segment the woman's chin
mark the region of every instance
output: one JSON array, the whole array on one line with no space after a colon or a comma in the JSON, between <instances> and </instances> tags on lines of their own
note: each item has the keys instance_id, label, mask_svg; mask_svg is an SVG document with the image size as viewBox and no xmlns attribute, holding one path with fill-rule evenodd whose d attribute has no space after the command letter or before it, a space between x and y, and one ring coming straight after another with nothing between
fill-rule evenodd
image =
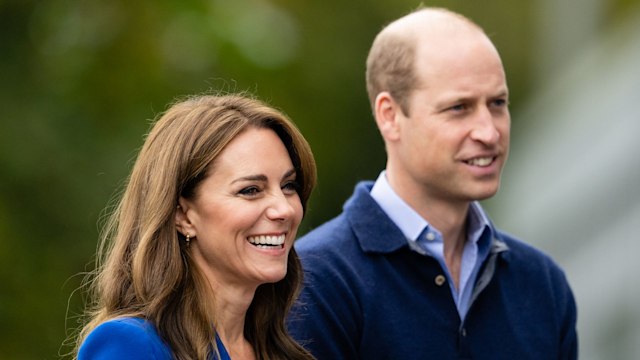
<instances>
[{"instance_id":1,"label":"woman's chin","mask_svg":"<svg viewBox=\"0 0 640 360\"><path fill-rule=\"evenodd\" d=\"M260 284L275 283L281 281L286 275L287 270L285 266L277 270L276 268L265 271L261 271L259 278Z\"/></svg>"}]
</instances>

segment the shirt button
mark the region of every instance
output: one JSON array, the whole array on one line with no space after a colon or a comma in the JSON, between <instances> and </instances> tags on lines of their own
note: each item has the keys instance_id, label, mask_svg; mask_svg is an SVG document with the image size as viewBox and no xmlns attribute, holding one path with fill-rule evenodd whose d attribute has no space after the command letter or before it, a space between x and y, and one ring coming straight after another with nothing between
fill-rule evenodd
<instances>
[{"instance_id":1,"label":"shirt button","mask_svg":"<svg viewBox=\"0 0 640 360\"><path fill-rule=\"evenodd\" d=\"M441 286L445 283L446 279L445 276L441 275L437 275L435 278L435 283L437 286Z\"/></svg>"},{"instance_id":2,"label":"shirt button","mask_svg":"<svg viewBox=\"0 0 640 360\"><path fill-rule=\"evenodd\" d=\"M426 239L430 241L431 241L435 240L436 236L435 235L433 232L428 232L426 235Z\"/></svg>"}]
</instances>

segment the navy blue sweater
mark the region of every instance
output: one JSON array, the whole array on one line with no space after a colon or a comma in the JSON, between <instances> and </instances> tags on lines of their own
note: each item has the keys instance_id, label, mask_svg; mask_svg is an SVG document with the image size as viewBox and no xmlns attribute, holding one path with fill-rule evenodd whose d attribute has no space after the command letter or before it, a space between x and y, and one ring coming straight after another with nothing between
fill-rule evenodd
<instances>
[{"instance_id":1,"label":"navy blue sweater","mask_svg":"<svg viewBox=\"0 0 640 360\"><path fill-rule=\"evenodd\" d=\"M494 229L491 253L483 265L475 285L472 304L463 324L460 319L448 285L442 282L444 271L435 259L411 251L403 234L369 195L372 182L358 184L354 194L346 203L342 214L296 241L296 249L302 261L305 272L305 285L298 304L289 316L289 328L293 336L319 359L519 359L577 359L576 308L573 296L562 270L547 256L530 246Z\"/></svg>"}]
</instances>

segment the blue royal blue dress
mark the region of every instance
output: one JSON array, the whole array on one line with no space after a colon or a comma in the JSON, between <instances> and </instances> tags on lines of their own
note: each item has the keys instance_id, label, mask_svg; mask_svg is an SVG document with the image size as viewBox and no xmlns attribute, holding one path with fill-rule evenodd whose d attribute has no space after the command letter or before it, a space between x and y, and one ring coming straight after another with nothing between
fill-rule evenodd
<instances>
[{"instance_id":1,"label":"blue royal blue dress","mask_svg":"<svg viewBox=\"0 0 640 360\"><path fill-rule=\"evenodd\" d=\"M109 360L113 359L126 360L170 360L174 358L169 347L159 336L153 324L143 319L134 317L124 317L107 321L99 325L89 334L80 347L78 355L78 360ZM220 339L216 337L217 346L221 358L216 360L231 360L229 355Z\"/></svg>"}]
</instances>

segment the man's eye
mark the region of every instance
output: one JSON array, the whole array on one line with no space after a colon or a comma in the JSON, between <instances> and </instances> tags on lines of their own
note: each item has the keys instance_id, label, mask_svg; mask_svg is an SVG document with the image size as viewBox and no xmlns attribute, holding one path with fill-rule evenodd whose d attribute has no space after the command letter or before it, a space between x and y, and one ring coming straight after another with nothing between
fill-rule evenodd
<instances>
[{"instance_id":1,"label":"man's eye","mask_svg":"<svg viewBox=\"0 0 640 360\"><path fill-rule=\"evenodd\" d=\"M503 99L497 99L493 101L493 106L496 107L503 107L507 105L508 105L507 100Z\"/></svg>"},{"instance_id":2,"label":"man's eye","mask_svg":"<svg viewBox=\"0 0 640 360\"><path fill-rule=\"evenodd\" d=\"M467 109L467 106L464 104L458 104L456 105L452 106L448 109L456 112L463 111Z\"/></svg>"}]
</instances>

